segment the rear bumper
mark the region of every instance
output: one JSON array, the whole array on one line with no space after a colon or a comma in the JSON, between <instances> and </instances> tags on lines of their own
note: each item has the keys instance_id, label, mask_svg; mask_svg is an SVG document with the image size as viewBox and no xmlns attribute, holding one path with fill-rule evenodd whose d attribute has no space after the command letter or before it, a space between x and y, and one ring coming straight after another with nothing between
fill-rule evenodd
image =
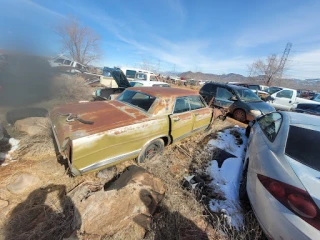
<instances>
[{"instance_id":1,"label":"rear bumper","mask_svg":"<svg viewBox=\"0 0 320 240\"><path fill-rule=\"evenodd\" d=\"M285 207L272 196L264 187L257 178L257 174L248 172L247 187L249 200L257 218L260 224L266 235L274 239L291 239L295 240L314 239L320 239L320 232L304 221Z\"/></svg>"}]
</instances>

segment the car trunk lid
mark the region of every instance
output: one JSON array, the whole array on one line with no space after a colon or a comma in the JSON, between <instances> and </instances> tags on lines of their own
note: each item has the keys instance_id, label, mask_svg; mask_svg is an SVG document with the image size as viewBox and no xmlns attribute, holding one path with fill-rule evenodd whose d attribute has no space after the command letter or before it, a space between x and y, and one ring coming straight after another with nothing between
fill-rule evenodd
<instances>
[{"instance_id":1,"label":"car trunk lid","mask_svg":"<svg viewBox=\"0 0 320 240\"><path fill-rule=\"evenodd\" d=\"M66 138L70 138L72 140L86 136L102 132L124 126L133 124L137 121L140 121L147 118L147 114L142 111L118 101L98 101L96 102L86 102L69 104L57 107L50 113L50 117L54 133L58 143L62 147L63 142ZM80 120L75 119L77 116ZM87 124L82 122L88 122Z\"/></svg>"}]
</instances>

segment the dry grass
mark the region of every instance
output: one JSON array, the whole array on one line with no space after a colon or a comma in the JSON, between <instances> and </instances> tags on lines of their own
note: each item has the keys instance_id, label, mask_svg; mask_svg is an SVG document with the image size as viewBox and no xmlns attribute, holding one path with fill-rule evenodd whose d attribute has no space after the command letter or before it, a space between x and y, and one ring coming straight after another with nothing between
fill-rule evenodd
<instances>
[{"instance_id":1,"label":"dry grass","mask_svg":"<svg viewBox=\"0 0 320 240\"><path fill-rule=\"evenodd\" d=\"M53 81L53 88L52 90L56 100L57 99L68 101L70 101L91 100L92 96L92 88L89 86L85 84L85 80L83 78L74 76L67 76L61 75L63 76L56 77Z\"/></svg>"},{"instance_id":2,"label":"dry grass","mask_svg":"<svg viewBox=\"0 0 320 240\"><path fill-rule=\"evenodd\" d=\"M154 216L151 228L146 237L147 240L156 239L255 239L260 239L262 234L260 227L251 210L244 215L245 226L242 229L238 230L230 226L224 216L219 214L213 213L209 210L208 206L213 190L207 187L192 192L182 188L182 181L184 176L193 175L201 176L204 179L208 178L205 170L208 166L208 164L217 152L208 151L207 144L210 139L215 138L217 130L228 129L231 125L227 122L216 121L211 130L201 134L198 134L180 143L178 143L167 148L163 155L158 157L152 161L142 164L149 172L163 180L167 188L166 195L159 207L158 212ZM235 130L232 134L236 135L238 134Z\"/></svg>"},{"instance_id":3,"label":"dry grass","mask_svg":"<svg viewBox=\"0 0 320 240\"><path fill-rule=\"evenodd\" d=\"M21 137L18 149L12 154L13 159L36 160L40 160L46 158L46 157L55 156L55 147L54 145L52 133L50 125L48 118L42 125L37 125L41 130L42 128L41 134L33 136L25 135Z\"/></svg>"}]
</instances>

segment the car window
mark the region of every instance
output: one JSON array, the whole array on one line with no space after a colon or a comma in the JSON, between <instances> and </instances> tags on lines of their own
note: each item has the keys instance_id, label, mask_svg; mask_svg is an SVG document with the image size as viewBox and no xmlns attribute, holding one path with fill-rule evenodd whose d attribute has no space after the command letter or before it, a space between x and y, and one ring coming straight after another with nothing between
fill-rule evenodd
<instances>
[{"instance_id":1,"label":"car window","mask_svg":"<svg viewBox=\"0 0 320 240\"><path fill-rule=\"evenodd\" d=\"M136 77L137 79L142 80L147 80L147 75L145 74L140 74L142 73L136 75Z\"/></svg>"},{"instance_id":2,"label":"car window","mask_svg":"<svg viewBox=\"0 0 320 240\"><path fill-rule=\"evenodd\" d=\"M273 113L266 115L258 120L258 122L262 130L270 141L273 142L275 139L280 129L282 121L282 117L280 113Z\"/></svg>"},{"instance_id":3,"label":"car window","mask_svg":"<svg viewBox=\"0 0 320 240\"><path fill-rule=\"evenodd\" d=\"M289 90L283 90L279 92L276 94L276 97L282 98L286 98L291 99L293 95L293 91Z\"/></svg>"},{"instance_id":4,"label":"car window","mask_svg":"<svg viewBox=\"0 0 320 240\"><path fill-rule=\"evenodd\" d=\"M295 126L290 126L286 147L285 151L286 155L287 155L303 164L308 166L320 172L320 154L319 147L318 143L320 142L320 132L313 130L299 127Z\"/></svg>"},{"instance_id":5,"label":"car window","mask_svg":"<svg viewBox=\"0 0 320 240\"><path fill-rule=\"evenodd\" d=\"M215 86L212 84L206 84L202 87L202 91L209 92L207 93L215 94L216 86Z\"/></svg>"},{"instance_id":6,"label":"car window","mask_svg":"<svg viewBox=\"0 0 320 240\"><path fill-rule=\"evenodd\" d=\"M143 86L143 84L138 82L130 82L130 86L133 87L138 87Z\"/></svg>"},{"instance_id":7,"label":"car window","mask_svg":"<svg viewBox=\"0 0 320 240\"><path fill-rule=\"evenodd\" d=\"M260 90L260 89L259 85L248 85L248 88L254 90L258 90L256 91Z\"/></svg>"},{"instance_id":8,"label":"car window","mask_svg":"<svg viewBox=\"0 0 320 240\"><path fill-rule=\"evenodd\" d=\"M54 63L63 63L64 61L64 59L58 59L54 60Z\"/></svg>"},{"instance_id":9,"label":"car window","mask_svg":"<svg viewBox=\"0 0 320 240\"><path fill-rule=\"evenodd\" d=\"M64 63L66 65L71 65L71 61L69 60L65 60Z\"/></svg>"},{"instance_id":10,"label":"car window","mask_svg":"<svg viewBox=\"0 0 320 240\"><path fill-rule=\"evenodd\" d=\"M201 96L190 96L188 97L189 101L191 110L194 110L206 107L206 106L200 97Z\"/></svg>"},{"instance_id":11,"label":"car window","mask_svg":"<svg viewBox=\"0 0 320 240\"><path fill-rule=\"evenodd\" d=\"M236 90L235 90L238 96L241 100L241 101L246 102L254 102L261 101L261 100L252 90L248 89L238 89Z\"/></svg>"},{"instance_id":12,"label":"car window","mask_svg":"<svg viewBox=\"0 0 320 240\"><path fill-rule=\"evenodd\" d=\"M220 87L218 87L217 90L216 98L226 100L230 100L233 95L228 89Z\"/></svg>"},{"instance_id":13,"label":"car window","mask_svg":"<svg viewBox=\"0 0 320 240\"><path fill-rule=\"evenodd\" d=\"M150 81L156 81L159 80L155 77L157 76L152 75L150 77Z\"/></svg>"},{"instance_id":14,"label":"car window","mask_svg":"<svg viewBox=\"0 0 320 240\"><path fill-rule=\"evenodd\" d=\"M181 97L183 98L177 98L175 103L174 112L175 113L181 113L186 112L190 110L190 105L189 107L188 99L185 97Z\"/></svg>"},{"instance_id":15,"label":"car window","mask_svg":"<svg viewBox=\"0 0 320 240\"><path fill-rule=\"evenodd\" d=\"M136 72L137 71L131 70L126 70L126 76L129 78L135 78Z\"/></svg>"},{"instance_id":16,"label":"car window","mask_svg":"<svg viewBox=\"0 0 320 240\"><path fill-rule=\"evenodd\" d=\"M119 101L123 102L128 103L142 109L143 110L148 111L151 106L155 100L156 98L156 97L139 92L134 91L130 90L126 90L116 99Z\"/></svg>"}]
</instances>

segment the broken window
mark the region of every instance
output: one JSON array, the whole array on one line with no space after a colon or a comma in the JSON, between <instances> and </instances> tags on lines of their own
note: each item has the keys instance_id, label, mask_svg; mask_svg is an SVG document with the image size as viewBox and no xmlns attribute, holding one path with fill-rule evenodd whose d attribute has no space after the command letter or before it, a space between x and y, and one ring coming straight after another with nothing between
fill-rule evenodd
<instances>
[{"instance_id":1,"label":"broken window","mask_svg":"<svg viewBox=\"0 0 320 240\"><path fill-rule=\"evenodd\" d=\"M282 117L280 113L272 113L267 115L266 115L258 120L258 122L262 130L265 134L268 139L272 142L274 141L280 129L282 121Z\"/></svg>"}]
</instances>

